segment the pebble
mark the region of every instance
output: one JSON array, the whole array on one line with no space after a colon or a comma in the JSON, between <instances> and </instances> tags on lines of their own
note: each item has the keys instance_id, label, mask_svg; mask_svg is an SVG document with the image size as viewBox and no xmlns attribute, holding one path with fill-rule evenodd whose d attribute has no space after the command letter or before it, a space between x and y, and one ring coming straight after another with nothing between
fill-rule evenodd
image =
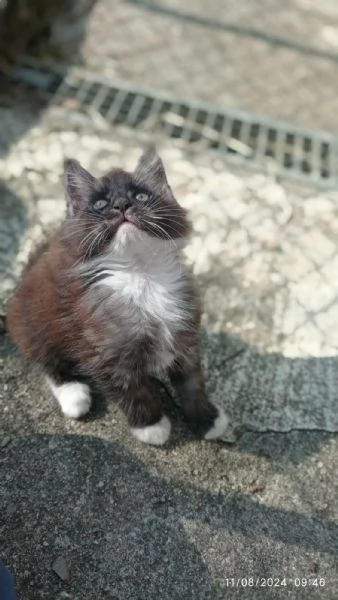
<instances>
[{"instance_id":1,"label":"pebble","mask_svg":"<svg viewBox=\"0 0 338 600\"><path fill-rule=\"evenodd\" d=\"M11 441L11 438L9 436L5 436L5 437L0 438L0 447L1 449L6 447Z\"/></svg>"},{"instance_id":2,"label":"pebble","mask_svg":"<svg viewBox=\"0 0 338 600\"><path fill-rule=\"evenodd\" d=\"M48 441L48 448L52 450L53 450L58 447L58 441L52 438Z\"/></svg>"},{"instance_id":3,"label":"pebble","mask_svg":"<svg viewBox=\"0 0 338 600\"><path fill-rule=\"evenodd\" d=\"M68 582L70 578L70 572L69 567L64 557L62 556L58 556L60 557L57 557L53 564L52 569L61 580L65 582Z\"/></svg>"}]
</instances>

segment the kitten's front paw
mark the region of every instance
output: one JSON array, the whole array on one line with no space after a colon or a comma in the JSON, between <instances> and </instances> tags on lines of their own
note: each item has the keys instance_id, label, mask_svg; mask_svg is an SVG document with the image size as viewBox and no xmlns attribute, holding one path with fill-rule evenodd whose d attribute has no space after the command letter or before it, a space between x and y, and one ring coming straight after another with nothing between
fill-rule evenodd
<instances>
[{"instance_id":1,"label":"kitten's front paw","mask_svg":"<svg viewBox=\"0 0 338 600\"><path fill-rule=\"evenodd\" d=\"M218 416L216 417L212 426L207 432L204 436L204 439L209 440L220 438L225 432L228 427L229 421L227 416L221 408L218 408Z\"/></svg>"},{"instance_id":2,"label":"kitten's front paw","mask_svg":"<svg viewBox=\"0 0 338 600\"><path fill-rule=\"evenodd\" d=\"M57 385L48 378L48 382L59 404L64 415L69 418L78 419L89 412L91 405L90 388L85 384L78 382L65 383L60 385Z\"/></svg>"},{"instance_id":3,"label":"kitten's front paw","mask_svg":"<svg viewBox=\"0 0 338 600\"><path fill-rule=\"evenodd\" d=\"M169 438L171 429L171 425L169 419L164 415L158 422L152 425L141 428L131 428L132 434L139 440L143 442L148 444L160 446L167 442Z\"/></svg>"}]
</instances>

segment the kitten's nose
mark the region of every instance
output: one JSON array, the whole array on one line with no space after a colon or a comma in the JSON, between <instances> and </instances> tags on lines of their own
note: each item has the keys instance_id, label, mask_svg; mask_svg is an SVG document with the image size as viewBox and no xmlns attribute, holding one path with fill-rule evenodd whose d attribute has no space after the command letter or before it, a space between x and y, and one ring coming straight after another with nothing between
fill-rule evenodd
<instances>
[{"instance_id":1,"label":"kitten's nose","mask_svg":"<svg viewBox=\"0 0 338 600\"><path fill-rule=\"evenodd\" d=\"M113 208L123 213L125 213L127 209L131 206L131 203L129 199L128 198L120 197L118 198L116 198L113 203Z\"/></svg>"}]
</instances>

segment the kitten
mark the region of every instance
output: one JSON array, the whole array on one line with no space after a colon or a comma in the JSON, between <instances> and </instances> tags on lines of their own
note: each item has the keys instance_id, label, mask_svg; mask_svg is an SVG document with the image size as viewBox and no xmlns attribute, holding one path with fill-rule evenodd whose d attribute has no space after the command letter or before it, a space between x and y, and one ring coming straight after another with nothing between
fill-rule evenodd
<instances>
[{"instance_id":1,"label":"kitten","mask_svg":"<svg viewBox=\"0 0 338 600\"><path fill-rule=\"evenodd\" d=\"M65 173L68 213L59 231L30 261L19 287L9 305L7 320L9 333L23 353L41 366L45 373L51 389L65 416L78 419L91 409L90 380L106 396L116 401L126 415L133 434L141 441L157 445L165 443L169 438L171 426L152 387L152 378L168 374L177 392L185 416L192 429L207 439L218 438L226 429L227 419L224 413L213 405L206 397L199 353L200 306L192 282L180 259L180 251L189 232L189 226L185 210L176 201L168 184L163 164L152 146L143 154L133 174L116 168L97 180L74 160L65 161Z\"/></svg>"}]
</instances>

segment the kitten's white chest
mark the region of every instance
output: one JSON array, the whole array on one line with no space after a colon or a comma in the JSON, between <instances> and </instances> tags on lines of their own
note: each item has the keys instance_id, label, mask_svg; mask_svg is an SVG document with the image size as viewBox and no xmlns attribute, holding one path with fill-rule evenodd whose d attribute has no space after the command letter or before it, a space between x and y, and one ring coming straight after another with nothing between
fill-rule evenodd
<instances>
[{"instance_id":1,"label":"kitten's white chest","mask_svg":"<svg viewBox=\"0 0 338 600\"><path fill-rule=\"evenodd\" d=\"M143 336L151 336L156 348L151 368L153 373L157 373L170 365L174 359L173 347L176 333L183 327L187 317L187 307L184 299L185 281L180 262L172 260L161 262L155 259L146 265L140 264L135 264L126 268L113 268L106 272L106 276L100 281L100 285L110 288L111 292L110 297L113 304L117 297L124 307L124 317L127 323L131 338L135 340Z\"/></svg>"},{"instance_id":2,"label":"kitten's white chest","mask_svg":"<svg viewBox=\"0 0 338 600\"><path fill-rule=\"evenodd\" d=\"M104 279L101 283L110 287L113 293L117 293L120 297L125 299L126 303L130 304L131 309L137 308L139 313L138 317L142 322L155 319L162 323L174 328L184 319L185 313L182 301L183 285L178 264L167 270L151 273L136 269L130 270L120 270L113 272Z\"/></svg>"},{"instance_id":3,"label":"kitten's white chest","mask_svg":"<svg viewBox=\"0 0 338 600\"><path fill-rule=\"evenodd\" d=\"M147 319L147 315L165 323L172 323L180 321L183 317L180 299L182 295L182 284L179 271L175 272L165 272L151 274L136 270L130 271L118 271L105 279L102 283L108 286L140 311L144 315L144 319Z\"/></svg>"}]
</instances>

